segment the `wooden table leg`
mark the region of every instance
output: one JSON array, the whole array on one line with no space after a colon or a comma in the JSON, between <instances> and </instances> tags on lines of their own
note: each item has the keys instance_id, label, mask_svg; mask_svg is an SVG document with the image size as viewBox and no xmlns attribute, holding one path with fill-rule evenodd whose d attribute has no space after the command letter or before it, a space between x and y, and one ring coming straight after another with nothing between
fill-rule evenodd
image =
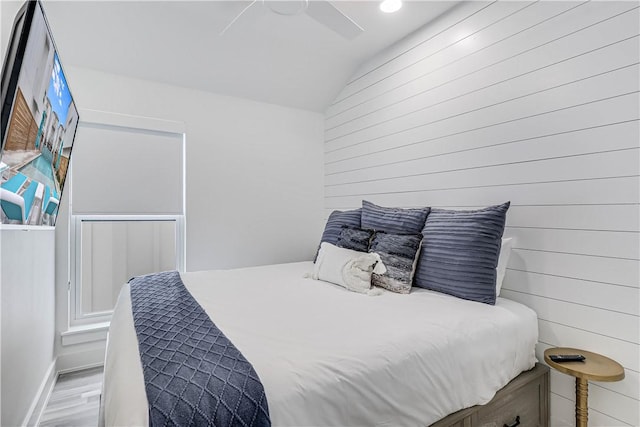
<instances>
[{"instance_id":1,"label":"wooden table leg","mask_svg":"<svg viewBox=\"0 0 640 427\"><path fill-rule=\"evenodd\" d=\"M576 378L576 427L587 427L588 423L588 381L580 378Z\"/></svg>"}]
</instances>

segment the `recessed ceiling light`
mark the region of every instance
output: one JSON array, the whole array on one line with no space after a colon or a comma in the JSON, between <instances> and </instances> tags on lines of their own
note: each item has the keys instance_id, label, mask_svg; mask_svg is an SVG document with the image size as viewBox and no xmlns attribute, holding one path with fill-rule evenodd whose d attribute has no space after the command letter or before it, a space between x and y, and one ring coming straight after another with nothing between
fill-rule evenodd
<instances>
[{"instance_id":1,"label":"recessed ceiling light","mask_svg":"<svg viewBox=\"0 0 640 427\"><path fill-rule=\"evenodd\" d=\"M380 6L380 10L383 12L388 13L392 13L398 11L402 6L402 1L400 0L385 0L381 2Z\"/></svg>"}]
</instances>

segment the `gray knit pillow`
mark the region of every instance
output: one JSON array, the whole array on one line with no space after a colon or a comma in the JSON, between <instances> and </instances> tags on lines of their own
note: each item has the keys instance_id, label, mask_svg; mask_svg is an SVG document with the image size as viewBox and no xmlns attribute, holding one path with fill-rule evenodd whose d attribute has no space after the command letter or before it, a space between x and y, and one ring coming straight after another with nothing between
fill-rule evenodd
<instances>
[{"instance_id":1,"label":"gray knit pillow","mask_svg":"<svg viewBox=\"0 0 640 427\"><path fill-rule=\"evenodd\" d=\"M411 234L396 234L381 232L376 232L370 245L369 252L374 252L379 254L383 263L387 270L385 274L379 275L374 273L372 276L372 284L397 293L408 294L411 289L416 265L420 252L423 237L421 233Z\"/></svg>"},{"instance_id":2,"label":"gray knit pillow","mask_svg":"<svg viewBox=\"0 0 640 427\"><path fill-rule=\"evenodd\" d=\"M368 230L346 226L343 226L337 241L336 246L361 252L367 252L372 238L374 234L374 230Z\"/></svg>"}]
</instances>

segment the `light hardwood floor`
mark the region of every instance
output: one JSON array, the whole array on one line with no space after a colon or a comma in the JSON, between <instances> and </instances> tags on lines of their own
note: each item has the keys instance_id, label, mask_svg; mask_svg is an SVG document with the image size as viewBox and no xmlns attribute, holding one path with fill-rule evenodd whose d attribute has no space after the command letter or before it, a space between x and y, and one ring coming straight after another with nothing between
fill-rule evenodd
<instances>
[{"instance_id":1,"label":"light hardwood floor","mask_svg":"<svg viewBox=\"0 0 640 427\"><path fill-rule=\"evenodd\" d=\"M100 397L103 375L103 367L99 367L60 375L57 380L40 421L39 426L44 427L58 426L63 427L94 427L98 425L98 418Z\"/></svg>"}]
</instances>

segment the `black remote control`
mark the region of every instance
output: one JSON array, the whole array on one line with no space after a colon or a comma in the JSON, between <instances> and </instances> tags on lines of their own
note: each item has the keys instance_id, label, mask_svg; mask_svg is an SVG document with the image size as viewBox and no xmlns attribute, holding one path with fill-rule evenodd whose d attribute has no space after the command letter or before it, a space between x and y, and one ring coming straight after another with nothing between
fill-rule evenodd
<instances>
[{"instance_id":1,"label":"black remote control","mask_svg":"<svg viewBox=\"0 0 640 427\"><path fill-rule=\"evenodd\" d=\"M550 360L557 363L570 362L580 361L584 361L586 358L582 355L576 354L572 354L574 355L553 355L549 356Z\"/></svg>"}]
</instances>

